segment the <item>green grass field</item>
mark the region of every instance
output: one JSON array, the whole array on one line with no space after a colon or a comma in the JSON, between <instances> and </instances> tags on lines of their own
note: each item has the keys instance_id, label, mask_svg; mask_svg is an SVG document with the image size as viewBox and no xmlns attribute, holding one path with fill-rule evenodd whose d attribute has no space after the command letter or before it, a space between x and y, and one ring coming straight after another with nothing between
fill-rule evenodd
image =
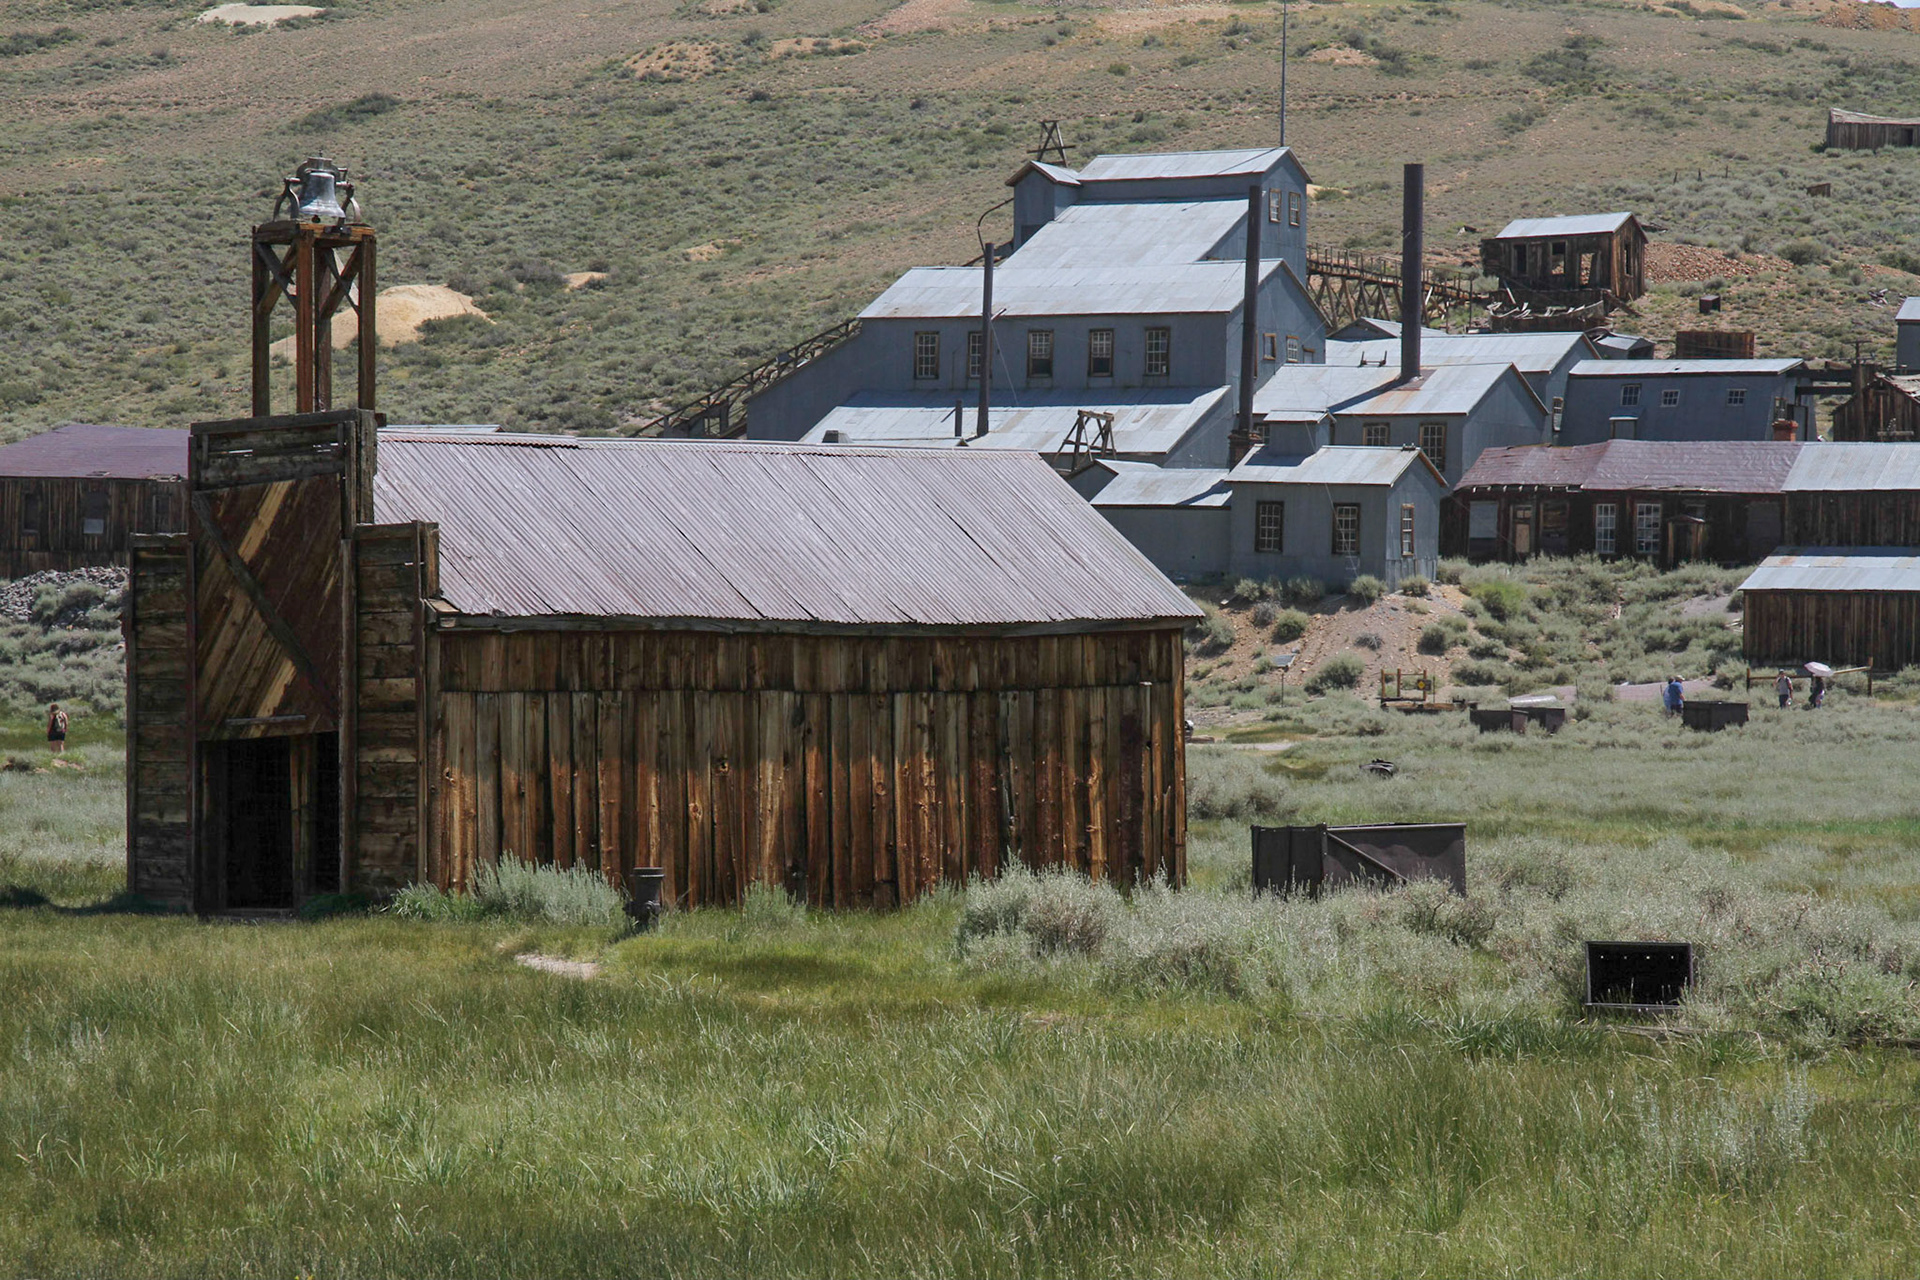
<instances>
[{"instance_id":1,"label":"green grass field","mask_svg":"<svg viewBox=\"0 0 1920 1280\"><path fill-rule=\"evenodd\" d=\"M1745 731L1688 735L1650 706L1610 705L1553 737L1479 736L1460 723L1384 716L1340 695L1301 711L1289 752L1195 748L1193 889L1133 900L1061 881L983 886L888 915L809 916L775 900L673 917L650 937L513 919L427 925L378 914L285 925L215 924L118 912L120 803L111 744L85 745L86 770L0 776L0 1014L0 1275L320 1275L1907 1274L1920 1176L1920 1069L1900 1042L1920 1035L1920 880L1910 786L1912 707L1842 694L1820 713L1759 708ZM1247 819L1456 818L1469 822L1472 896L1347 893L1321 902L1256 902L1245 891ZM1583 1016L1573 1002L1580 937L1686 936L1701 945L1701 984L1665 1039ZM586 982L514 964L528 950L602 963ZM1388 782L1355 767L1376 754L1402 765Z\"/></svg>"}]
</instances>

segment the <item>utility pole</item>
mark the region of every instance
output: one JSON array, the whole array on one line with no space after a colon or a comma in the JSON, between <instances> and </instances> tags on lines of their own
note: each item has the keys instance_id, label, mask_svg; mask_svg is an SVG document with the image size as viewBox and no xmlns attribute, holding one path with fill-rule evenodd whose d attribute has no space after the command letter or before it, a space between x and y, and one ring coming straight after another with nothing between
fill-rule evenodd
<instances>
[{"instance_id":1,"label":"utility pole","mask_svg":"<svg viewBox=\"0 0 1920 1280\"><path fill-rule=\"evenodd\" d=\"M1284 148L1287 144L1286 137L1287 109L1287 86L1289 51L1289 43L1288 39L1290 6L1289 0L1282 0L1283 19L1282 28L1282 61L1280 91L1280 146Z\"/></svg>"}]
</instances>

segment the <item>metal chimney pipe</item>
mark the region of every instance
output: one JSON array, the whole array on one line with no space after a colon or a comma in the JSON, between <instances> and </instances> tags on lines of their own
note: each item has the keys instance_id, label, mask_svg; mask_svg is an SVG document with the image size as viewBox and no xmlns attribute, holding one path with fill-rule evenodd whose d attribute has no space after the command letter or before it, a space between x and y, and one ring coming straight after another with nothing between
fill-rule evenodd
<instances>
[{"instance_id":1,"label":"metal chimney pipe","mask_svg":"<svg viewBox=\"0 0 1920 1280\"><path fill-rule=\"evenodd\" d=\"M1421 359L1424 193L1424 166L1418 162L1404 165L1403 187L1402 286L1401 317L1401 381L1412 381L1421 375Z\"/></svg>"},{"instance_id":2,"label":"metal chimney pipe","mask_svg":"<svg viewBox=\"0 0 1920 1280\"><path fill-rule=\"evenodd\" d=\"M983 251L983 298L980 331L981 362L975 437L985 437L989 429L990 388L993 364L993 342L992 327L993 305L993 276L996 245L987 242Z\"/></svg>"},{"instance_id":3,"label":"metal chimney pipe","mask_svg":"<svg viewBox=\"0 0 1920 1280\"><path fill-rule=\"evenodd\" d=\"M1256 183L1248 188L1245 270L1238 417L1235 433L1240 456L1251 449L1253 441L1253 408L1258 362L1258 296L1261 262L1260 231L1264 188Z\"/></svg>"}]
</instances>

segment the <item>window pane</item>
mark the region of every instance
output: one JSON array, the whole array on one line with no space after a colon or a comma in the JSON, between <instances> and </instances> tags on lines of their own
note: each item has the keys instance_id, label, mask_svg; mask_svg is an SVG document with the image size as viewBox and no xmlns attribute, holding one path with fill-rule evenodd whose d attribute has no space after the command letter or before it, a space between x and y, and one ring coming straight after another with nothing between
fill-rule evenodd
<instances>
[{"instance_id":1,"label":"window pane","mask_svg":"<svg viewBox=\"0 0 1920 1280\"><path fill-rule=\"evenodd\" d=\"M1286 342L1286 362L1290 364L1302 363L1303 351L1300 339L1294 335L1288 335Z\"/></svg>"},{"instance_id":2,"label":"window pane","mask_svg":"<svg viewBox=\"0 0 1920 1280\"><path fill-rule=\"evenodd\" d=\"M1386 447L1389 442L1389 428L1387 423L1381 422L1368 422L1363 425L1363 445L1369 447Z\"/></svg>"},{"instance_id":3,"label":"window pane","mask_svg":"<svg viewBox=\"0 0 1920 1280\"><path fill-rule=\"evenodd\" d=\"M1446 461L1447 424L1442 423L1422 423L1420 430L1420 448L1436 469L1444 472Z\"/></svg>"},{"instance_id":4,"label":"window pane","mask_svg":"<svg viewBox=\"0 0 1920 1280\"><path fill-rule=\"evenodd\" d=\"M967 378L977 380L981 377L984 345L984 335L978 330L973 330L968 333L967 350Z\"/></svg>"},{"instance_id":5,"label":"window pane","mask_svg":"<svg viewBox=\"0 0 1920 1280\"><path fill-rule=\"evenodd\" d=\"M1678 405L1680 398L1680 393L1678 389L1664 389L1661 393L1661 407L1674 407Z\"/></svg>"},{"instance_id":6,"label":"window pane","mask_svg":"<svg viewBox=\"0 0 1920 1280\"><path fill-rule=\"evenodd\" d=\"M1637 554L1648 555L1657 555L1659 551L1662 508L1660 503L1637 503L1635 507L1635 549Z\"/></svg>"},{"instance_id":7,"label":"window pane","mask_svg":"<svg viewBox=\"0 0 1920 1280\"><path fill-rule=\"evenodd\" d=\"M1028 333L1027 377L1032 378L1052 377L1053 372L1053 331L1035 330Z\"/></svg>"},{"instance_id":8,"label":"window pane","mask_svg":"<svg viewBox=\"0 0 1920 1280\"><path fill-rule=\"evenodd\" d=\"M1626 406L1634 406L1639 404L1640 400L1641 384L1629 384L1622 385L1621 394L1621 405Z\"/></svg>"},{"instance_id":9,"label":"window pane","mask_svg":"<svg viewBox=\"0 0 1920 1280\"><path fill-rule=\"evenodd\" d=\"M1170 329L1162 327L1145 329L1145 361L1144 372L1146 376L1167 376L1170 371Z\"/></svg>"},{"instance_id":10,"label":"window pane","mask_svg":"<svg viewBox=\"0 0 1920 1280\"><path fill-rule=\"evenodd\" d=\"M1332 555L1357 556L1359 552L1359 506L1355 504L1334 504L1333 511Z\"/></svg>"},{"instance_id":11,"label":"window pane","mask_svg":"<svg viewBox=\"0 0 1920 1280\"><path fill-rule=\"evenodd\" d=\"M1277 334L1265 332L1262 336L1262 358L1267 361L1277 361L1279 357L1279 338Z\"/></svg>"},{"instance_id":12,"label":"window pane","mask_svg":"<svg viewBox=\"0 0 1920 1280\"><path fill-rule=\"evenodd\" d=\"M914 378L919 379L937 379L939 375L939 334L935 332L917 332L915 336L914 355Z\"/></svg>"},{"instance_id":13,"label":"window pane","mask_svg":"<svg viewBox=\"0 0 1920 1280\"><path fill-rule=\"evenodd\" d=\"M1284 502L1259 502L1256 506L1256 528L1255 551L1263 553L1280 553L1283 549L1284 513Z\"/></svg>"},{"instance_id":14,"label":"window pane","mask_svg":"<svg viewBox=\"0 0 1920 1280\"><path fill-rule=\"evenodd\" d=\"M1089 332L1088 376L1093 377L1110 377L1113 373L1114 331L1110 329L1096 329Z\"/></svg>"},{"instance_id":15,"label":"window pane","mask_svg":"<svg viewBox=\"0 0 1920 1280\"><path fill-rule=\"evenodd\" d=\"M1301 225L1301 218L1302 206L1300 193L1294 192L1288 192L1289 224L1296 227Z\"/></svg>"},{"instance_id":16,"label":"window pane","mask_svg":"<svg viewBox=\"0 0 1920 1280\"><path fill-rule=\"evenodd\" d=\"M1743 406L1745 402L1746 392L1745 388L1730 388L1727 393L1727 406Z\"/></svg>"},{"instance_id":17,"label":"window pane","mask_svg":"<svg viewBox=\"0 0 1920 1280\"><path fill-rule=\"evenodd\" d=\"M1400 533L1401 549L1400 556L1409 558L1415 556L1415 507L1411 504L1403 504L1401 508L1401 529Z\"/></svg>"}]
</instances>

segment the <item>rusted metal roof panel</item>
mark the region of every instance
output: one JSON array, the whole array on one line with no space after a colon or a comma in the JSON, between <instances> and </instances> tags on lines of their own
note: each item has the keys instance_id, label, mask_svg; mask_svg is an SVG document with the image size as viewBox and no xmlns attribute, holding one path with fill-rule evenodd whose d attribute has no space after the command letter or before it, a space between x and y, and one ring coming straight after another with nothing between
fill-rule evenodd
<instances>
[{"instance_id":1,"label":"rusted metal roof panel","mask_svg":"<svg viewBox=\"0 0 1920 1280\"><path fill-rule=\"evenodd\" d=\"M1909 548L1787 548L1767 558L1742 584L1742 591L1881 592L1920 592L1920 550Z\"/></svg>"},{"instance_id":2,"label":"rusted metal roof panel","mask_svg":"<svg viewBox=\"0 0 1920 1280\"><path fill-rule=\"evenodd\" d=\"M744 627L819 624L849 627L1043 627L1183 621L1199 615L1187 598L1034 454L984 450L858 449L731 442L619 441L513 435L383 434L374 488L379 521L431 520L441 525L441 595L462 614L511 618L586 616Z\"/></svg>"},{"instance_id":3,"label":"rusted metal roof panel","mask_svg":"<svg viewBox=\"0 0 1920 1280\"><path fill-rule=\"evenodd\" d=\"M140 479L186 476L190 433L186 430L71 423L0 448L0 477Z\"/></svg>"},{"instance_id":4,"label":"rusted metal roof panel","mask_svg":"<svg viewBox=\"0 0 1920 1280\"><path fill-rule=\"evenodd\" d=\"M1805 444L1785 481L1785 490L1798 492L1920 491L1920 443L1826 442Z\"/></svg>"},{"instance_id":5,"label":"rusted metal roof panel","mask_svg":"<svg viewBox=\"0 0 1920 1280\"><path fill-rule=\"evenodd\" d=\"M1643 441L1622 439L1581 446L1510 446L1485 449L1458 484L1460 490L1495 488L1563 488L1610 492L1642 492L1665 491L1767 495L1781 492L1803 446L1797 442L1751 441Z\"/></svg>"},{"instance_id":6,"label":"rusted metal roof panel","mask_svg":"<svg viewBox=\"0 0 1920 1280\"><path fill-rule=\"evenodd\" d=\"M1493 238L1497 240L1609 234L1617 231L1635 217L1630 211L1613 213L1520 219L1510 222Z\"/></svg>"}]
</instances>

